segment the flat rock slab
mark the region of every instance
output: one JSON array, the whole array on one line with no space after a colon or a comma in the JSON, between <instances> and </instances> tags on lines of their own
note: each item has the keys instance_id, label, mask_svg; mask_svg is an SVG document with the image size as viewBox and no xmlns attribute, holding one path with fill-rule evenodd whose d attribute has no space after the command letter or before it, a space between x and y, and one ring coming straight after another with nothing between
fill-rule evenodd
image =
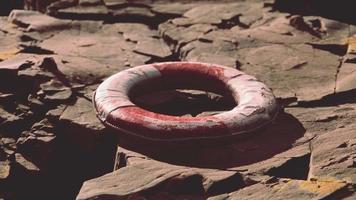
<instances>
[{"instance_id":1,"label":"flat rock slab","mask_svg":"<svg viewBox=\"0 0 356 200\"><path fill-rule=\"evenodd\" d=\"M95 118L95 114L92 108L91 102L85 99L81 98L77 100L75 104L66 108L60 117L60 120L67 121L78 126L89 129L97 131L97 130L101 130L105 127L99 122L99 120Z\"/></svg>"},{"instance_id":2,"label":"flat rock slab","mask_svg":"<svg viewBox=\"0 0 356 200\"><path fill-rule=\"evenodd\" d=\"M243 67L244 71L254 75L272 87L276 96L284 98L289 97L297 97L299 101L308 101L320 99L326 95L334 93L335 85L335 78L340 62L340 56L335 55L325 51L314 49L312 46L303 44L286 46L277 44L254 48L250 50L245 49L240 51L241 55L246 63ZM319 82L323 82L322 86Z\"/></svg>"},{"instance_id":3,"label":"flat rock slab","mask_svg":"<svg viewBox=\"0 0 356 200\"><path fill-rule=\"evenodd\" d=\"M179 192L180 189L183 194L187 190L200 195L204 196L208 194L212 194L216 192L216 190L223 189L224 182L232 182L236 184L232 187L240 187L246 184L239 172L225 170L203 169L172 165L153 160L134 152L118 147L118 155L126 156L127 166L118 169L112 173L85 182L77 198L78 199L93 199L91 198L103 199L109 196L114 199L119 199L128 198L145 193L158 187L164 187L165 189Z\"/></svg>"},{"instance_id":4,"label":"flat rock slab","mask_svg":"<svg viewBox=\"0 0 356 200\"><path fill-rule=\"evenodd\" d=\"M320 199L329 197L333 193L338 191L346 187L348 185L344 182L329 180L331 181L307 181L297 180L282 179L273 181L272 183L267 183L263 184L259 183L246 188L244 188L236 192L208 198L210 200L230 200L242 198L245 199L257 199L263 197L267 199Z\"/></svg>"},{"instance_id":5,"label":"flat rock slab","mask_svg":"<svg viewBox=\"0 0 356 200\"><path fill-rule=\"evenodd\" d=\"M311 166L310 177L319 177L326 180L336 178L339 180L343 180L351 183L355 182L356 178L356 156L355 152L356 144L356 137L354 133L355 127L354 125L350 125L338 129L334 131L329 132L319 136L311 143L313 149Z\"/></svg>"},{"instance_id":6,"label":"flat rock slab","mask_svg":"<svg viewBox=\"0 0 356 200\"><path fill-rule=\"evenodd\" d=\"M10 14L9 17L9 21L18 25L26 29L26 31L47 31L51 30L67 28L70 27L71 23L69 20L59 20L49 16L41 14L41 13L34 11L13 10Z\"/></svg>"}]
</instances>

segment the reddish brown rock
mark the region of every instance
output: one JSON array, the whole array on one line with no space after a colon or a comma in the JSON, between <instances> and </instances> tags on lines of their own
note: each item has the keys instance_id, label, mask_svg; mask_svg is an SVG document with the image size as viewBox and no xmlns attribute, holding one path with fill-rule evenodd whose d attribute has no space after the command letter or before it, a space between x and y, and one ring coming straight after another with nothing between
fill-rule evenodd
<instances>
[{"instance_id":1,"label":"reddish brown rock","mask_svg":"<svg viewBox=\"0 0 356 200\"><path fill-rule=\"evenodd\" d=\"M275 1L195 1L103 0L63 0L54 2L48 6L49 1L37 1L26 8L47 12L51 16L33 11L14 10L10 17L0 17L0 199L73 199L80 192L78 198L161 199L259 199L264 197L272 199L355 199L355 166L354 123L356 115L355 98L355 61L353 36L356 31L350 20L340 20L340 15L311 12L318 1L287 2L299 12L293 12L271 5ZM216 146L205 146L197 143L194 147L171 148L138 143L122 138L118 139L119 145L128 149L119 148L115 157L117 139L111 138L110 131L97 120L90 101L92 93L105 78L119 71L135 66L165 60L188 60L215 63L238 68L258 78L271 87L283 106L287 106L274 123L249 138L241 138ZM178 115L214 115L230 108L224 97L210 98L204 93L188 91L176 91L169 93L160 91L143 97L137 103L159 112ZM345 15L354 16L347 9L343 9ZM65 171L68 176L63 176L59 171ZM0 14L6 8L0 5ZM113 164L116 171L111 173Z\"/></svg>"},{"instance_id":2,"label":"reddish brown rock","mask_svg":"<svg viewBox=\"0 0 356 200\"><path fill-rule=\"evenodd\" d=\"M230 189L229 187L239 188L246 184L242 177L238 172L225 170L202 169L171 165L146 158L139 154L118 147L118 153L126 157L127 165L120 168L113 172L89 181L85 182L77 198L78 199L87 199L96 198L101 199L108 195L115 199L131 198L137 195L144 195L145 192L161 186L164 191L173 192L177 192L177 194L185 194L189 196L194 196L194 194L202 197L213 194L222 190ZM228 186L229 183L234 185ZM129 183L130 184L124 184L124 182Z\"/></svg>"},{"instance_id":3,"label":"reddish brown rock","mask_svg":"<svg viewBox=\"0 0 356 200\"><path fill-rule=\"evenodd\" d=\"M277 97L297 97L299 101L304 101L317 100L327 95L334 93L335 81L336 72L340 63L340 57L325 51L315 49L311 46L302 44L300 45L287 46L276 44L238 51L241 56L239 56L240 60L243 64L242 69L248 73L254 75L261 80L267 83L273 90Z\"/></svg>"},{"instance_id":4,"label":"reddish brown rock","mask_svg":"<svg viewBox=\"0 0 356 200\"><path fill-rule=\"evenodd\" d=\"M6 160L4 161L0 161L0 181L4 180L2 179L7 179L10 175L11 166L10 165L10 161Z\"/></svg>"},{"instance_id":5,"label":"reddish brown rock","mask_svg":"<svg viewBox=\"0 0 356 200\"><path fill-rule=\"evenodd\" d=\"M10 21L15 24L26 29L26 31L40 31L38 32L50 31L67 28L71 26L71 22L68 20L59 20L49 16L40 13L35 11L30 11L14 10L10 13L9 17L9 21Z\"/></svg>"},{"instance_id":6,"label":"reddish brown rock","mask_svg":"<svg viewBox=\"0 0 356 200\"><path fill-rule=\"evenodd\" d=\"M356 138L354 132L355 128L352 124L333 131L327 132L319 136L312 141L312 156L310 176L309 178L314 178L324 180L333 179L342 180L350 183L354 183L356 179L356 157L355 153L356 143Z\"/></svg>"},{"instance_id":7,"label":"reddish brown rock","mask_svg":"<svg viewBox=\"0 0 356 200\"><path fill-rule=\"evenodd\" d=\"M209 198L209 200L218 200L243 199L258 199L262 197L268 199L320 199L330 197L333 193L338 191L346 187L348 185L344 182L338 181L308 181L298 180L282 179L277 179L270 183L259 183L240 190L239 191Z\"/></svg>"}]
</instances>

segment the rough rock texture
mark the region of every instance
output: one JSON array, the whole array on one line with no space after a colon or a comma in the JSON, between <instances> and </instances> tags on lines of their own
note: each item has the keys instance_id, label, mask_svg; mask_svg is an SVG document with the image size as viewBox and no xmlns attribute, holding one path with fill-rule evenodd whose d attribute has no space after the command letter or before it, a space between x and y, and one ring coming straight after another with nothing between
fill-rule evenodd
<instances>
[{"instance_id":1,"label":"rough rock texture","mask_svg":"<svg viewBox=\"0 0 356 200\"><path fill-rule=\"evenodd\" d=\"M24 5L27 10L13 10L8 17L0 16L0 199L173 199L211 200L245 199L356 199L356 137L355 133L356 103L356 28L354 7L352 3L315 0L302 1L262 0L244 1L184 1L126 0L68 0L54 1L26 0L24 4L14 1L10 5L0 1L0 15L9 13L10 7L18 9ZM177 60L211 62L237 68L256 77L271 87L283 108L274 123L251 135L210 146L199 144L183 146L153 145L116 137L112 130L104 127L96 117L91 102L92 93L105 78L119 71L139 65L156 62ZM235 106L229 98L204 91L179 90L173 91L160 91L136 97L135 101L144 108L160 113L181 116L194 116L211 115L228 110Z\"/></svg>"}]
</instances>

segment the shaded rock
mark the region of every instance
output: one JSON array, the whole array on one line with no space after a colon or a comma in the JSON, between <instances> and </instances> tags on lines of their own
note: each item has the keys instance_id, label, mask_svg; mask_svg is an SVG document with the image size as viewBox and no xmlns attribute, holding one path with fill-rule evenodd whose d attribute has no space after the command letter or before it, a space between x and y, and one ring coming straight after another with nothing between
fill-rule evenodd
<instances>
[{"instance_id":1,"label":"shaded rock","mask_svg":"<svg viewBox=\"0 0 356 200\"><path fill-rule=\"evenodd\" d=\"M149 6L146 4L152 3L152 0L132 0L128 2L127 0L103 0L104 4L109 7L114 7L118 6L118 7L120 6L131 5L147 7Z\"/></svg>"},{"instance_id":2,"label":"shaded rock","mask_svg":"<svg viewBox=\"0 0 356 200\"><path fill-rule=\"evenodd\" d=\"M47 5L46 12L51 15L56 13L56 11L60 10L58 9L63 9L71 7L78 5L78 0L62 0L58 1L55 1L48 6Z\"/></svg>"},{"instance_id":3,"label":"shaded rock","mask_svg":"<svg viewBox=\"0 0 356 200\"><path fill-rule=\"evenodd\" d=\"M33 10L39 11L41 12L45 12L48 5L58 0L24 0L23 3L24 4L22 8L18 8L18 9Z\"/></svg>"},{"instance_id":4,"label":"shaded rock","mask_svg":"<svg viewBox=\"0 0 356 200\"><path fill-rule=\"evenodd\" d=\"M4 102L2 103L9 102L11 100L13 100L14 94L8 93L4 93L0 92L0 102Z\"/></svg>"},{"instance_id":5,"label":"shaded rock","mask_svg":"<svg viewBox=\"0 0 356 200\"><path fill-rule=\"evenodd\" d=\"M22 9L23 7L23 1L19 0L14 0L16 1L4 1L0 3L0 8L1 6L0 12L0 16L6 16L10 13L12 9Z\"/></svg>"},{"instance_id":6,"label":"shaded rock","mask_svg":"<svg viewBox=\"0 0 356 200\"><path fill-rule=\"evenodd\" d=\"M99 121L92 107L92 103L88 100L83 98L78 98L74 104L67 107L62 114L59 119L59 131L67 141L73 144L79 148L90 152L98 146L98 144L105 135L103 135L105 128L103 124Z\"/></svg>"},{"instance_id":7,"label":"shaded rock","mask_svg":"<svg viewBox=\"0 0 356 200\"><path fill-rule=\"evenodd\" d=\"M10 113L1 107L0 108L0 126L2 130L1 132L4 131L4 133L10 131L11 131L11 127L15 127L19 125L19 123L24 119L20 116L15 115L11 113Z\"/></svg>"},{"instance_id":8,"label":"shaded rock","mask_svg":"<svg viewBox=\"0 0 356 200\"><path fill-rule=\"evenodd\" d=\"M274 166L265 173L267 174L274 177L284 178L288 178L302 180L306 180L308 179L309 171L310 165L309 167L310 161L310 153L308 155L308 153L299 157L290 157L286 162L279 166Z\"/></svg>"},{"instance_id":9,"label":"shaded rock","mask_svg":"<svg viewBox=\"0 0 356 200\"><path fill-rule=\"evenodd\" d=\"M50 100L65 100L70 97L71 93L67 79L62 73L58 71L56 63L52 57L33 56L21 55L16 58L3 62L3 72L0 76L4 76L3 80L10 84L8 85L4 85L5 88L1 88L5 92L12 92L20 99L30 103L34 106L41 106L43 99ZM54 95L60 91L62 95ZM9 87L10 85L16 87ZM60 88L59 85L63 85Z\"/></svg>"},{"instance_id":10,"label":"shaded rock","mask_svg":"<svg viewBox=\"0 0 356 200\"><path fill-rule=\"evenodd\" d=\"M228 141L220 141L216 140L216 146L202 145L188 145L184 148L174 148L173 145L169 145L162 143L158 148L151 144L140 143L139 141L123 138L119 139L119 145L132 150L139 152L152 158L164 162L176 165L180 165L207 168L216 168L220 169L235 168L239 170L257 170L260 172L266 169L276 166L276 161L279 160L281 165L292 157L300 157L310 153L308 145L299 147L297 140L303 137L305 130L297 120L289 114L283 113L277 118L275 123L253 134L249 134L248 137L232 138ZM262 162L274 157L286 151L290 156L285 155L282 159L278 157L266 163ZM255 162L259 165L254 166ZM272 141L268 138L274 138Z\"/></svg>"},{"instance_id":11,"label":"shaded rock","mask_svg":"<svg viewBox=\"0 0 356 200\"><path fill-rule=\"evenodd\" d=\"M99 0L84 0L80 1L76 0L78 1L67 2L69 3L61 5L60 6L59 1L56 6L56 2L52 4L52 5L48 7L48 13L53 16L55 16L59 18L70 19L92 20L104 20L108 18L109 17L108 12L108 10L106 6L104 6L103 2Z\"/></svg>"},{"instance_id":12,"label":"shaded rock","mask_svg":"<svg viewBox=\"0 0 356 200\"><path fill-rule=\"evenodd\" d=\"M17 141L18 150L17 152L21 154L16 158L19 164L26 168L32 169L29 171L38 171L38 169L44 169L48 167L49 163L46 163L52 154L54 150L54 143L56 136L54 133L53 126L48 120L44 119L36 123L32 126L30 131L24 131L20 137Z\"/></svg>"},{"instance_id":13,"label":"shaded rock","mask_svg":"<svg viewBox=\"0 0 356 200\"><path fill-rule=\"evenodd\" d=\"M39 32L58 30L68 28L72 25L70 21L63 20L59 20L49 16L40 13L35 11L14 10L10 13L9 17L9 21L10 21L15 24L26 29L26 31L41 31Z\"/></svg>"},{"instance_id":14,"label":"shaded rock","mask_svg":"<svg viewBox=\"0 0 356 200\"><path fill-rule=\"evenodd\" d=\"M57 10L53 15L59 18L70 19L88 19L95 20L93 19L100 20L104 20L108 18L109 17L108 12L109 14L108 8L103 5L84 5L86 6L80 5L82 6L78 6L61 9Z\"/></svg>"}]
</instances>

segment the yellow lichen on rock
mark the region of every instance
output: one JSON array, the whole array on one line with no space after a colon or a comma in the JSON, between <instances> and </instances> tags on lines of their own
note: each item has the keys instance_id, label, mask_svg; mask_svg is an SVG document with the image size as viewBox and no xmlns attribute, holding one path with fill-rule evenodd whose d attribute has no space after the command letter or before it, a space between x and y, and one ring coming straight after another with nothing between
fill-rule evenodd
<instances>
[{"instance_id":1,"label":"yellow lichen on rock","mask_svg":"<svg viewBox=\"0 0 356 200\"><path fill-rule=\"evenodd\" d=\"M1 179L5 179L9 176L10 172L10 166L8 161L0 161L0 181Z\"/></svg>"},{"instance_id":2,"label":"yellow lichen on rock","mask_svg":"<svg viewBox=\"0 0 356 200\"><path fill-rule=\"evenodd\" d=\"M14 49L4 50L6 51L0 51L0 61L1 61L14 57L18 52L19 54L20 50L16 48L12 48Z\"/></svg>"},{"instance_id":3,"label":"yellow lichen on rock","mask_svg":"<svg viewBox=\"0 0 356 200\"><path fill-rule=\"evenodd\" d=\"M325 178L327 179L322 179L320 180L316 179L306 180L308 181L300 180L298 182L300 188L309 191L307 192L315 193L323 195L326 195L334 192L346 186L347 184L348 183L332 178Z\"/></svg>"},{"instance_id":4,"label":"yellow lichen on rock","mask_svg":"<svg viewBox=\"0 0 356 200\"><path fill-rule=\"evenodd\" d=\"M348 45L347 53L356 53L356 35L349 37L345 39L344 39L343 43L344 41L344 44Z\"/></svg>"}]
</instances>

